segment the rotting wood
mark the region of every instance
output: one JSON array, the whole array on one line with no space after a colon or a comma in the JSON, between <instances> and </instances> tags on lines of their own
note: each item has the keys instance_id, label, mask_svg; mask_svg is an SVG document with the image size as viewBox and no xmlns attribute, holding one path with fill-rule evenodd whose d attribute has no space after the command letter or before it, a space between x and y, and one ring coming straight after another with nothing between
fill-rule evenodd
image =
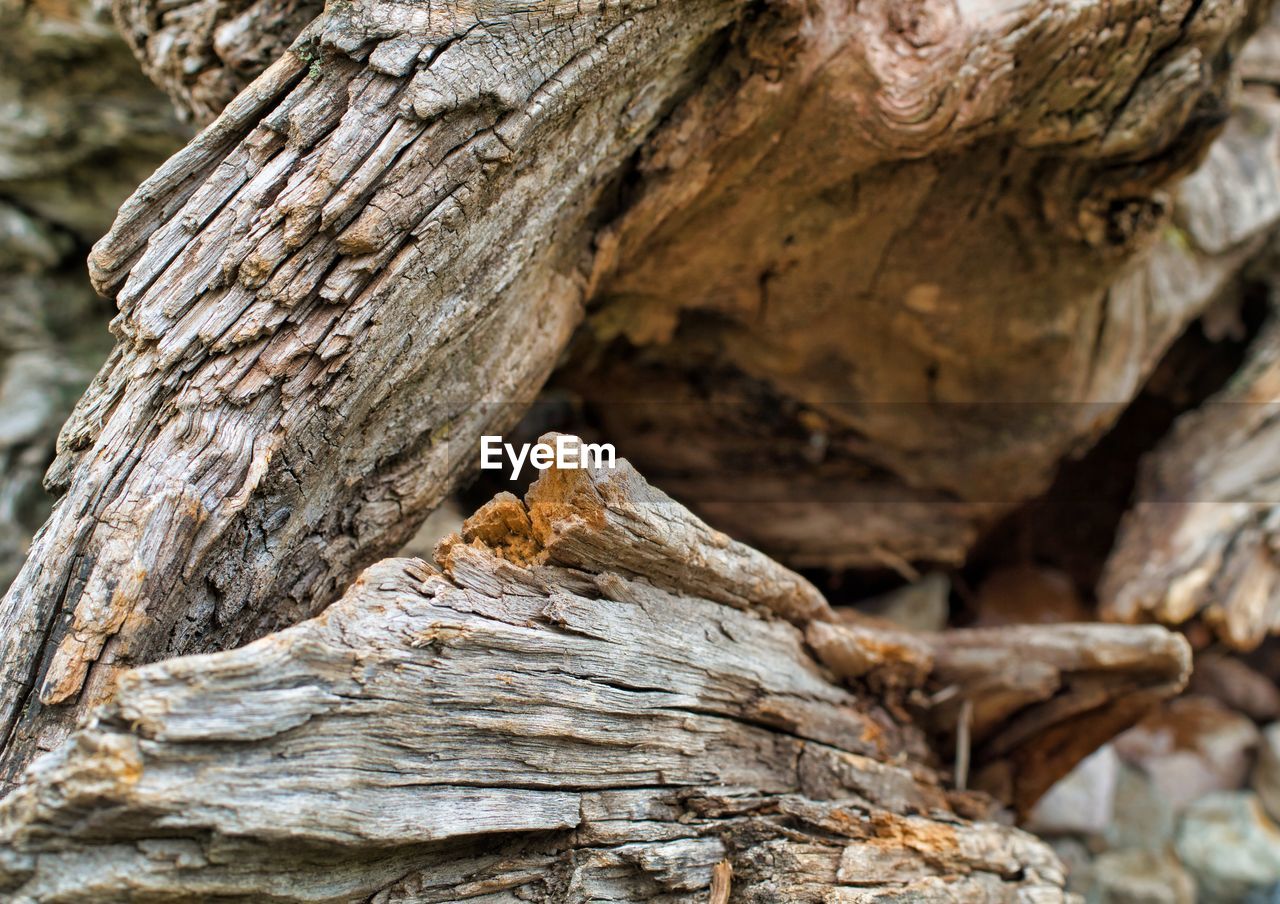
<instances>
[{"instance_id":1,"label":"rotting wood","mask_svg":"<svg viewBox=\"0 0 1280 904\"><path fill-rule=\"evenodd\" d=\"M115 696L57 750L37 760L0 808L0 888L15 902L146 900L404 901L633 900L700 902L728 899L741 902L1066 901L1062 868L1048 845L995 819L999 807L981 794L948 792L921 726L883 707L863 685L839 686L806 648L803 630L775 612L776 585L803 586L803 579L725 546L686 510L652 490L623 461L617 471L548 472L522 501L502 496L476 513L438 552L439 570L418 559L387 560L373 567L325 614L232 651L166 660L123 674ZM1016 653L1045 656L1064 671L1079 666L1097 635L1045 629ZM1100 632L1133 640L1092 651L1099 670L1124 668L1114 652L1170 634L1154 627L1101 627ZM700 551L642 529L608 558L617 525L659 521L707 545ZM966 645L948 634L933 655L944 663ZM938 679L966 683L969 673L957 664ZM974 638L972 655L992 632L954 632ZM571 565L566 549L594 551Z\"/></svg>"}]
</instances>

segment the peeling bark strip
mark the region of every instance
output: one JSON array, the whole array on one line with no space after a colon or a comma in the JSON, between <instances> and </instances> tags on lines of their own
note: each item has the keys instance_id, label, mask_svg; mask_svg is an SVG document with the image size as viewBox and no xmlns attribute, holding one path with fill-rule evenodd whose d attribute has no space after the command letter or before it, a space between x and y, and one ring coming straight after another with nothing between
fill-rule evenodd
<instances>
[{"instance_id":1,"label":"peeling bark strip","mask_svg":"<svg viewBox=\"0 0 1280 904\"><path fill-rule=\"evenodd\" d=\"M234 651L169 660L124 674L114 700L56 751L37 761L0 808L0 886L14 902L54 901L65 895L176 901L213 894L231 900L344 901L565 900L707 901L719 864L730 864L734 901L1063 900L1061 867L1047 845L1011 827L957 816L914 726L897 723L869 697L836 686L805 651L802 631L783 620L705 598L757 604L777 598L776 582L803 583L780 567L714 541L693 558L641 529L613 561L594 551L590 569L566 566L584 547L603 552L619 534L602 514L631 510L633 525L665 523L697 532L697 521L630 473L602 472L583 484L580 472L553 472L531 491L527 508L511 496L495 499L441 546L442 573L418 560L390 560L373 567L324 615ZM592 489L613 495L603 510Z\"/></svg>"},{"instance_id":2,"label":"peeling bark strip","mask_svg":"<svg viewBox=\"0 0 1280 904\"><path fill-rule=\"evenodd\" d=\"M115 697L57 750L36 760L0 808L0 891L21 904L67 899L177 901L208 895L224 900L426 902L460 901L873 902L1064 901L1062 868L1047 844L996 820L998 807L982 794L950 792L934 765L925 730L865 679L877 669L894 671L893 692L923 693L941 683L973 703L978 742L1010 756L1013 769L1044 776L1044 766L1015 756L1032 749L1050 759L1083 715L1132 689L1170 693L1189 668L1185 641L1157 627L1053 626L1010 632L959 631L910 641L892 632L809 621L833 632L815 644L824 663L875 660L845 689L808 653L793 601L814 593L802 578L715 533L642 480L624 460L616 470L549 471L520 500L505 493L483 507L437 550L441 571L419 560L387 560L373 567L325 614L234 651L168 660L123 674Z\"/></svg>"},{"instance_id":3,"label":"peeling bark strip","mask_svg":"<svg viewBox=\"0 0 1280 904\"><path fill-rule=\"evenodd\" d=\"M667 107L700 74L698 61L739 4L699 0L675 3L429 5L386 2L340 3L129 201L91 261L96 284L119 302L118 348L63 432L51 481L67 491L0 610L0 726L5 732L4 775L13 776L38 748L55 746L86 707L110 694L119 667L178 653L225 648L307 616L334 597L362 564L397 547L469 467L475 438L508 428L545 379L579 316L582 281L578 271L598 196Z\"/></svg>"}]
</instances>

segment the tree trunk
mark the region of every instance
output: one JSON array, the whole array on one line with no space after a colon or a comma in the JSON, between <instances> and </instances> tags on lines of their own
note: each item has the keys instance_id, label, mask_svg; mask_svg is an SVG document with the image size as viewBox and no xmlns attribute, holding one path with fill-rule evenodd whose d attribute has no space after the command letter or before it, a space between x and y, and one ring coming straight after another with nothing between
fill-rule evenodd
<instances>
[{"instance_id":1,"label":"tree trunk","mask_svg":"<svg viewBox=\"0 0 1280 904\"><path fill-rule=\"evenodd\" d=\"M149 900L398 901L518 900L787 901L1064 901L1062 868L1048 845L1001 821L998 804L982 793L955 791L931 746L929 727L955 728L955 705L968 703L979 773L1001 764L1023 792L1069 769L1073 737L1113 729L1185 682L1190 662L1186 641L1158 627L1074 626L900 636L840 622L805 579L708 528L621 463L616 470L546 472L522 501L506 493L482 508L437 550L439 570L417 559L388 560L373 567L323 615L234 651L169 660L123 676L114 699L56 752L39 760L0 808L0 887L18 902Z\"/></svg>"}]
</instances>

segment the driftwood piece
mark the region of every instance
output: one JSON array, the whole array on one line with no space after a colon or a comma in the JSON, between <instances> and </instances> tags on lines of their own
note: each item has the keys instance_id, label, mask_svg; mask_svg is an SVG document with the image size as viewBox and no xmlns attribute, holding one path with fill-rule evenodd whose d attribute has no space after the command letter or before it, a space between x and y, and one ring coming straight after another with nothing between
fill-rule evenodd
<instances>
[{"instance_id":1,"label":"driftwood piece","mask_svg":"<svg viewBox=\"0 0 1280 904\"><path fill-rule=\"evenodd\" d=\"M616 470L549 471L520 500L505 493L482 508L437 549L439 569L414 558L376 564L324 614L236 650L167 660L121 675L115 696L57 750L36 760L0 807L0 889L14 902L149 900L397 901L642 900L685 902L1065 901L1062 867L1046 844L999 820L999 806L981 793L950 791L929 747L928 724L947 714L941 704L915 718L888 698L945 684L974 704L973 736L1028 770L1044 769L1016 758L1040 737L1057 738L1100 702L1080 697L1089 680L1151 693L1171 690L1187 669L1186 641L1156 626L1045 626L1026 631L964 631L911 639L888 628L808 621L808 636L787 599L812 589L797 575L714 534L685 509L651 488L622 460ZM891 669L904 644L925 658L874 691L862 671L846 688L832 680L853 645ZM830 628L814 659L805 645ZM1018 671L1019 662L1040 668L1031 681Z\"/></svg>"},{"instance_id":2,"label":"driftwood piece","mask_svg":"<svg viewBox=\"0 0 1280 904\"><path fill-rule=\"evenodd\" d=\"M1065 901L1063 872L1048 846L1014 827L961 815L985 809L981 799L947 792L918 728L889 714L867 691L842 689L805 650L803 631L771 612L777 584L804 587L802 579L713 539L683 572L693 550L641 529L612 562L606 554L618 523L672 525L671 537L701 535L706 528L679 506L658 496L624 464L615 472L551 472L521 501L503 496L481 510L439 552L442 572L419 560L389 560L372 568L325 614L234 651L168 660L123 674L114 698L58 750L39 759L0 807L0 889L14 902L149 900L397 901L642 900L681 902ZM587 568L566 565L566 550L593 549ZM549 533L537 526L550 508L557 522Z\"/></svg>"},{"instance_id":3,"label":"driftwood piece","mask_svg":"<svg viewBox=\"0 0 1280 904\"><path fill-rule=\"evenodd\" d=\"M1256 339L1246 364L1225 389L1199 409L1183 416L1170 434L1144 462L1136 502L1124 520L1100 588L1104 616L1120 621L1156 620L1173 626L1199 616L1215 628L1220 638L1237 649L1253 649L1271 633L1280 632L1280 444L1280 325L1273 320Z\"/></svg>"}]
</instances>

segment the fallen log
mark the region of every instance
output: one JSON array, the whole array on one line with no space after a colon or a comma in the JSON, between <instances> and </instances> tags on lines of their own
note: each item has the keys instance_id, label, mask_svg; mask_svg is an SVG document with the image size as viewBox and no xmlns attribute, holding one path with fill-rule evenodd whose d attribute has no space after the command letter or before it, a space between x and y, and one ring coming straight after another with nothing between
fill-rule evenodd
<instances>
[{"instance_id":1,"label":"fallen log","mask_svg":"<svg viewBox=\"0 0 1280 904\"><path fill-rule=\"evenodd\" d=\"M0 807L0 887L12 901L117 900L429 901L606 900L801 902L1066 900L1062 868L1048 845L1000 820L999 804L980 793L951 790L924 725L868 689L864 672L844 688L822 662L840 664L829 642L810 654L804 632L833 617L821 604L799 614L791 601L816 595L803 579L708 528L621 463L616 470L549 471L521 501L505 494L482 508L437 549L438 567L412 558L380 562L322 615L233 651L166 660L121 675L115 696L57 750L35 761ZM1046 627L1021 635L998 631L954 632L931 642L933 661L896 684L899 691L923 690L930 674L974 699L978 736L1019 708L999 705L1000 719L988 718L988 688L972 681L1001 637L1006 660L1033 654L1062 674L1087 667L1160 695L1187 672L1185 642L1157 627ZM869 634L841 636L890 665L891 647ZM1019 739L1055 730L1043 718ZM1054 696L1037 682L1025 701ZM1024 682L1005 670L1005 693Z\"/></svg>"}]
</instances>

